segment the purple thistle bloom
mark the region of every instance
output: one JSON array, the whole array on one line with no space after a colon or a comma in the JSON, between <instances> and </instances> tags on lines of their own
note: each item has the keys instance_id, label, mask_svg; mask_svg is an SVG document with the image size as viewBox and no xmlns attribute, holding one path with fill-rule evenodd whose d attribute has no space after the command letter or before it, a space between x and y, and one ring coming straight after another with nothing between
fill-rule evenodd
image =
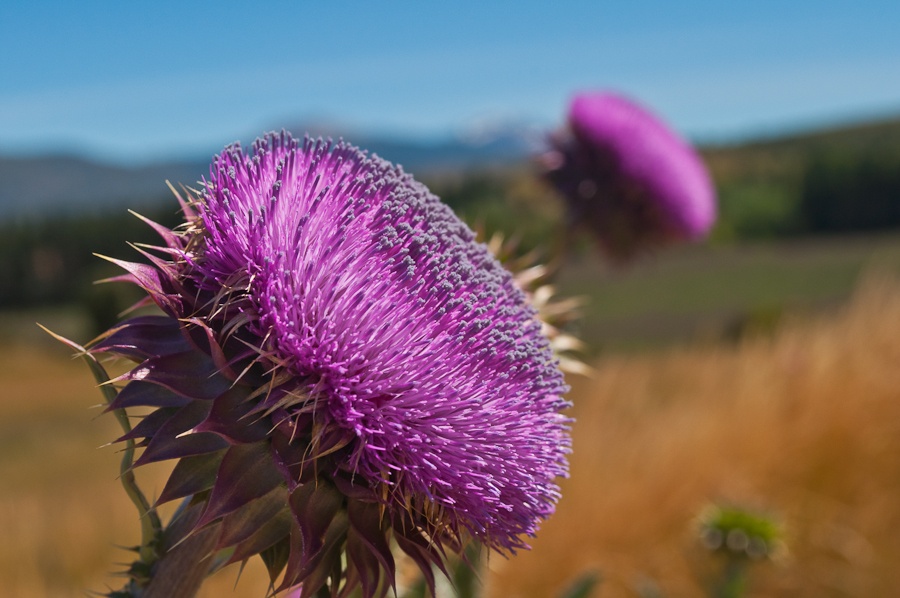
<instances>
[{"instance_id":1,"label":"purple thistle bloom","mask_svg":"<svg viewBox=\"0 0 900 598\"><path fill-rule=\"evenodd\" d=\"M568 202L572 221L589 227L609 254L616 259L627 259L643 248L659 246L678 241L699 239L706 234L716 219L715 190L702 160L692 147L646 109L625 98L609 93L583 93L575 96L570 106L567 131L550 139L554 149L544 157L546 179L559 190Z\"/></svg>"},{"instance_id":2,"label":"purple thistle bloom","mask_svg":"<svg viewBox=\"0 0 900 598\"><path fill-rule=\"evenodd\" d=\"M328 586L334 594L361 585L365 597L385 594L395 579L390 538L420 566L432 586L431 563L442 567L446 548L457 552L470 537L502 552L515 552L553 510L560 494L554 478L566 475L570 420L562 415L567 388L533 311L511 277L446 205L401 169L346 144L294 139L284 132L258 139L247 153L237 144L216 157L197 197L182 203L187 223L173 232L152 223L165 241L164 259L145 252L151 265L118 262L167 315L133 317L102 336L89 351L125 356L138 364L119 380L126 383L110 408L155 407L125 438L143 439L144 452L136 464L179 458L159 502L189 496L204 509L194 529L219 526L217 549L234 548L233 563L261 553L274 580L284 571L279 590L301 583L304 597Z\"/></svg>"}]
</instances>

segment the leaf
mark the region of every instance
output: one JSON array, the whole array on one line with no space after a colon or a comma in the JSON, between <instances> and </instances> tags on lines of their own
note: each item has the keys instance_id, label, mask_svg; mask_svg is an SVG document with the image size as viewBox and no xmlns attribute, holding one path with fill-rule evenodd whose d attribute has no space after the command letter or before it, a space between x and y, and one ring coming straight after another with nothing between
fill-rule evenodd
<instances>
[{"instance_id":1,"label":"leaf","mask_svg":"<svg viewBox=\"0 0 900 598\"><path fill-rule=\"evenodd\" d=\"M194 430L215 433L233 444L244 444L262 441L269 435L270 425L268 418L248 415L253 407L252 403L246 401L247 389L240 387L234 387L213 400L210 413Z\"/></svg>"},{"instance_id":2,"label":"leaf","mask_svg":"<svg viewBox=\"0 0 900 598\"><path fill-rule=\"evenodd\" d=\"M173 415L179 411L178 407L157 409L144 417L130 430L125 434L116 439L115 442L120 442L142 438L150 438L154 437L162 426L166 424Z\"/></svg>"},{"instance_id":3,"label":"leaf","mask_svg":"<svg viewBox=\"0 0 900 598\"><path fill-rule=\"evenodd\" d=\"M373 555L357 532L352 527L348 530L346 547L348 556L351 564L355 567L357 575L362 586L364 596L369 596L373 595L378 586L381 576L381 567L377 558Z\"/></svg>"},{"instance_id":4,"label":"leaf","mask_svg":"<svg viewBox=\"0 0 900 598\"><path fill-rule=\"evenodd\" d=\"M219 451L187 457L180 459L172 471L156 504L162 504L169 501L199 493L213 487L218 469L227 449L223 449Z\"/></svg>"},{"instance_id":5,"label":"leaf","mask_svg":"<svg viewBox=\"0 0 900 598\"><path fill-rule=\"evenodd\" d=\"M226 453L218 470L215 483L207 503L206 509L198 523L198 528L229 514L268 493L274 488L284 483L278 470L273 463L268 442L261 442L252 444L231 446Z\"/></svg>"},{"instance_id":6,"label":"leaf","mask_svg":"<svg viewBox=\"0 0 900 598\"><path fill-rule=\"evenodd\" d=\"M180 323L176 319L163 316L139 316L121 323L91 343L90 352L113 352L140 361L149 357L182 352L190 349L190 345L182 333Z\"/></svg>"},{"instance_id":7,"label":"leaf","mask_svg":"<svg viewBox=\"0 0 900 598\"><path fill-rule=\"evenodd\" d=\"M267 569L270 579L270 583L274 586L275 581L288 562L289 555L291 551L290 546L290 537L287 537L282 540L262 551L260 555Z\"/></svg>"},{"instance_id":8,"label":"leaf","mask_svg":"<svg viewBox=\"0 0 900 598\"><path fill-rule=\"evenodd\" d=\"M362 540L387 573L387 579L391 581L391 585L396 594L395 581L395 563L386 536L386 531L382 524L381 505L374 503L366 503L359 501L350 501L348 505L348 514L352 528L357 532Z\"/></svg>"},{"instance_id":9,"label":"leaf","mask_svg":"<svg viewBox=\"0 0 900 598\"><path fill-rule=\"evenodd\" d=\"M174 306L174 299L166 293L158 270L152 266L144 264L121 260L98 254L94 254L100 258L106 260L120 267L128 272L132 282L146 291L161 306L171 311Z\"/></svg>"},{"instance_id":10,"label":"leaf","mask_svg":"<svg viewBox=\"0 0 900 598\"><path fill-rule=\"evenodd\" d=\"M323 547L325 535L333 519L340 511L344 501L344 496L329 482L325 480L314 480L299 487L291 493L289 501L290 507L299 528L303 544L304 553L311 557Z\"/></svg>"},{"instance_id":11,"label":"leaf","mask_svg":"<svg viewBox=\"0 0 900 598\"><path fill-rule=\"evenodd\" d=\"M480 562L481 546L477 541L471 541L465 549L464 556L458 560L452 570L452 578L457 594L458 598L475 598L478 594L478 590L481 586L481 582L478 570Z\"/></svg>"},{"instance_id":12,"label":"leaf","mask_svg":"<svg viewBox=\"0 0 900 598\"><path fill-rule=\"evenodd\" d=\"M265 495L249 503L242 508L224 517L222 523L222 534L219 539L219 548L235 545L251 536L267 522L283 511L285 515L290 516L288 509L287 494L285 487L278 486ZM284 533L288 535L289 525L284 523Z\"/></svg>"},{"instance_id":13,"label":"leaf","mask_svg":"<svg viewBox=\"0 0 900 598\"><path fill-rule=\"evenodd\" d=\"M190 403L191 399L178 394L171 390L156 384L139 381L132 381L123 388L105 410L107 412L117 409L122 409L134 407L170 407L180 408Z\"/></svg>"},{"instance_id":14,"label":"leaf","mask_svg":"<svg viewBox=\"0 0 900 598\"><path fill-rule=\"evenodd\" d=\"M302 597L310 596L324 584L334 564L340 565L340 549L349 527L349 521L345 511L339 511L332 520L324 536L321 549L313 555L309 555L304 547L300 550L292 550L285 570L285 574L281 584L275 591L281 591L303 581ZM291 546L302 546L302 541L299 536L299 529L294 520L291 531Z\"/></svg>"},{"instance_id":15,"label":"leaf","mask_svg":"<svg viewBox=\"0 0 900 598\"><path fill-rule=\"evenodd\" d=\"M206 453L214 452L228 447L228 443L217 435L209 433L188 433L206 417L210 408L210 403L202 401L193 401L173 414L153 435L139 459L135 462L135 466L175 458L181 458ZM152 413L148 418L152 417L162 409Z\"/></svg>"},{"instance_id":16,"label":"leaf","mask_svg":"<svg viewBox=\"0 0 900 598\"><path fill-rule=\"evenodd\" d=\"M247 537L236 544L234 548L234 552L229 560L229 563L243 561L257 554L261 554L282 541L289 538L291 519L289 512L285 509L267 521ZM227 546L222 542L220 547Z\"/></svg>"},{"instance_id":17,"label":"leaf","mask_svg":"<svg viewBox=\"0 0 900 598\"><path fill-rule=\"evenodd\" d=\"M231 382L219 375L216 367L209 357L195 350L181 352L149 358L126 374L122 378L128 380L135 380L155 383L190 398L202 400L212 400L231 388Z\"/></svg>"},{"instance_id":18,"label":"leaf","mask_svg":"<svg viewBox=\"0 0 900 598\"><path fill-rule=\"evenodd\" d=\"M178 250L182 249L182 244L178 236L171 230L140 214L132 210L127 210L133 215L152 228L164 241L169 248Z\"/></svg>"}]
</instances>

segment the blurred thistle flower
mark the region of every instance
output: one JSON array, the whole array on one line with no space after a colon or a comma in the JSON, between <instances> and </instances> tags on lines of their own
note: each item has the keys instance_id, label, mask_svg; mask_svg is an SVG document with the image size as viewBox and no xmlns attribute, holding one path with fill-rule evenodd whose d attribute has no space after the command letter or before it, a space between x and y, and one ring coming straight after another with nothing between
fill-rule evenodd
<instances>
[{"instance_id":1,"label":"blurred thistle flower","mask_svg":"<svg viewBox=\"0 0 900 598\"><path fill-rule=\"evenodd\" d=\"M386 594L395 581L391 541L418 564L433 589L432 563L443 570L446 550L460 551L469 538L504 553L516 552L554 510L560 493L554 478L567 475L570 419L562 415L567 388L534 311L511 277L446 205L399 168L347 144L294 139L284 132L259 138L247 152L235 144L214 159L208 182L182 202L186 223L174 231L149 222L165 240L165 247L142 251L149 265L113 260L129 273L121 277L142 287L166 315L133 317L110 330L87 347L91 355L113 354L138 364L114 382L122 387L109 409L155 408L120 440L139 439L144 449L136 465L179 459L158 502L188 497L203 510L188 536L202 529L217 529L216 551L231 549L229 562L241 562L258 553L264 558L276 592L301 583L300 596L348 594L357 586L365 597Z\"/></svg>"},{"instance_id":2,"label":"blurred thistle flower","mask_svg":"<svg viewBox=\"0 0 900 598\"><path fill-rule=\"evenodd\" d=\"M642 107L627 99L610 93L584 93L575 96L570 106L567 129L550 137L551 150L539 158L544 177L568 202L570 226L584 225L594 234L607 254L615 260L627 260L643 249L656 247L679 241L699 239L706 234L714 222L716 210L714 189L702 160L691 147L661 121Z\"/></svg>"},{"instance_id":3,"label":"blurred thistle flower","mask_svg":"<svg viewBox=\"0 0 900 598\"><path fill-rule=\"evenodd\" d=\"M759 560L772 557L783 549L783 533L779 524L770 516L750 511L741 507L731 506L711 505L703 510L698 519L698 532L703 546L713 552L725 554L731 558Z\"/></svg>"}]
</instances>

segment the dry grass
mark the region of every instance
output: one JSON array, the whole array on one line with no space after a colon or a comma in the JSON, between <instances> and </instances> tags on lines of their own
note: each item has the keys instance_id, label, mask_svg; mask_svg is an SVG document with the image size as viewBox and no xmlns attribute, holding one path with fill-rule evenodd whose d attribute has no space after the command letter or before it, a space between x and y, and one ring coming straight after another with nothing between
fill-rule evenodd
<instances>
[{"instance_id":1,"label":"dry grass","mask_svg":"<svg viewBox=\"0 0 900 598\"><path fill-rule=\"evenodd\" d=\"M729 501L778 513L788 533L789 552L775 564L759 564L753 572L750 596L895 596L900 581L900 391L900 285L870 279L846 309L818 321L789 323L772 338L749 340L736 347L689 348L654 356L623 358L612 356L598 362L595 380L577 380L573 391L575 452L558 513L544 526L531 551L509 561L493 559L492 597L549 597L582 571L599 570L605 579L599 596L634 596L652 580L665 596L700 596L712 562L692 536L692 519L708 501Z\"/></svg>"},{"instance_id":2,"label":"dry grass","mask_svg":"<svg viewBox=\"0 0 900 598\"><path fill-rule=\"evenodd\" d=\"M597 568L605 577L599 596L632 596L646 580L654 580L666 597L699 595L710 561L693 539L691 521L708 500L728 500L776 512L786 526L789 551L779 562L755 567L750 595L779 596L892 596L900 585L900 390L900 283L872 281L864 285L848 307L820 320L788 323L771 338L751 340L737 346L693 347L653 355L602 358L594 380L574 380L575 452L561 507L534 542L534 550L509 561L492 558L489 591L495 598L552 596L581 572ZM65 350L7 347L0 363L0 480L0 594L11 596L84 596L84 590L118 584L106 574L112 563L129 557L114 545L137 542L137 518L115 479L118 457L113 448L94 449L116 435L115 421L87 408L100 399L83 364L66 361ZM202 595L260 597L264 586L262 569L253 562L233 593L236 569L227 570L208 583ZM142 473L147 492L160 491L165 470L157 469Z\"/></svg>"}]
</instances>

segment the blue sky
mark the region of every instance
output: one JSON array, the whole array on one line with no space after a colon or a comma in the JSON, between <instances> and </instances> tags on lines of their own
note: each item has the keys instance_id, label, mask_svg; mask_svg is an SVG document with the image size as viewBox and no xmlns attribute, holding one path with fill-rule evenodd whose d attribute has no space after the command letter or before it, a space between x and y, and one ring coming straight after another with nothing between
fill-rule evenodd
<instances>
[{"instance_id":1,"label":"blue sky","mask_svg":"<svg viewBox=\"0 0 900 598\"><path fill-rule=\"evenodd\" d=\"M560 124L569 97L578 89L617 89L646 103L686 135L702 139L726 139L900 112L900 2L774 1L739 2L559 1L354 2L337 0L329 2L41 2L3 2L0 11L0 153L82 151L101 158L127 162L210 154L226 143L290 123L325 119L368 131L424 136L462 131L499 120L524 121L550 127Z\"/></svg>"}]
</instances>

